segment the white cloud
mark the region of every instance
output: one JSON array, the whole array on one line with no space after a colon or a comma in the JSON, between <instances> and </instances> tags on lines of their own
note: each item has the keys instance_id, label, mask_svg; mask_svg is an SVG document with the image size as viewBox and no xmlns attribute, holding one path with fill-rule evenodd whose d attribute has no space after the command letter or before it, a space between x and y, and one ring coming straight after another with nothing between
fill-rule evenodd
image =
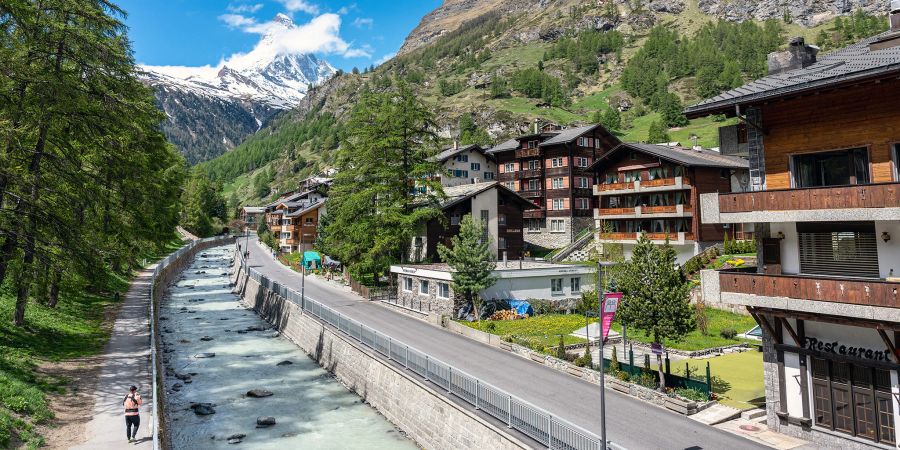
<instances>
[{"instance_id":1,"label":"white cloud","mask_svg":"<svg viewBox=\"0 0 900 450\"><path fill-rule=\"evenodd\" d=\"M252 26L256 23L255 19L238 14L223 14L217 18L222 21L232 28L240 28Z\"/></svg>"},{"instance_id":2,"label":"white cloud","mask_svg":"<svg viewBox=\"0 0 900 450\"><path fill-rule=\"evenodd\" d=\"M260 3L255 4L240 4L234 5L234 4L227 6L227 10L233 13L255 13L261 9L264 5Z\"/></svg>"},{"instance_id":3,"label":"white cloud","mask_svg":"<svg viewBox=\"0 0 900 450\"><path fill-rule=\"evenodd\" d=\"M367 28L371 29L373 25L374 21L372 18L364 18L358 17L353 21L353 25L358 28Z\"/></svg>"},{"instance_id":4,"label":"white cloud","mask_svg":"<svg viewBox=\"0 0 900 450\"><path fill-rule=\"evenodd\" d=\"M317 5L310 3L305 0L277 0L284 6L286 10L292 13L298 11L304 12L310 14L316 14L320 11Z\"/></svg>"},{"instance_id":5,"label":"white cloud","mask_svg":"<svg viewBox=\"0 0 900 450\"><path fill-rule=\"evenodd\" d=\"M382 57L375 61L375 65L380 65L389 60L395 56L396 56L396 52L392 52L384 55Z\"/></svg>"},{"instance_id":6,"label":"white cloud","mask_svg":"<svg viewBox=\"0 0 900 450\"><path fill-rule=\"evenodd\" d=\"M160 66L140 65L143 70L166 74L177 78L186 79L193 77L203 79L210 79L215 78L221 68L221 62L219 65L215 66L206 65L197 67L181 66Z\"/></svg>"}]
</instances>

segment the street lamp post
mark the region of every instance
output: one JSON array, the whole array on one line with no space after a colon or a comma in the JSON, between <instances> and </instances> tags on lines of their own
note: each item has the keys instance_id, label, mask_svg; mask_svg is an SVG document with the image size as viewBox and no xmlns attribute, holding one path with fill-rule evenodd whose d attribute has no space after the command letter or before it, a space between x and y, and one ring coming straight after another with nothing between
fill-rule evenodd
<instances>
[{"instance_id":1,"label":"street lamp post","mask_svg":"<svg viewBox=\"0 0 900 450\"><path fill-rule=\"evenodd\" d=\"M605 288L603 284L603 266L602 262L598 261L598 314L600 326L599 339L599 369L600 375L599 379L600 389L600 406L601 412L600 416L601 424L601 434L602 450L606 450L608 448L607 444L605 412L605 379L604 356L603 316L603 305Z\"/></svg>"}]
</instances>

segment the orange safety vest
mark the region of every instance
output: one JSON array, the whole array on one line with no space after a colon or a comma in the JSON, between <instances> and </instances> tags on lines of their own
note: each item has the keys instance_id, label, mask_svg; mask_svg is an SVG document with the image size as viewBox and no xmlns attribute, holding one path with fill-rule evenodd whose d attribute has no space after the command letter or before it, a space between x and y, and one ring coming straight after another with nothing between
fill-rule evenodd
<instances>
[{"instance_id":1,"label":"orange safety vest","mask_svg":"<svg viewBox=\"0 0 900 450\"><path fill-rule=\"evenodd\" d=\"M125 410L125 416L134 416L139 414L139 407L142 403L142 398L141 400L140 394L135 393L134 395L130 394L126 395L123 403Z\"/></svg>"}]
</instances>

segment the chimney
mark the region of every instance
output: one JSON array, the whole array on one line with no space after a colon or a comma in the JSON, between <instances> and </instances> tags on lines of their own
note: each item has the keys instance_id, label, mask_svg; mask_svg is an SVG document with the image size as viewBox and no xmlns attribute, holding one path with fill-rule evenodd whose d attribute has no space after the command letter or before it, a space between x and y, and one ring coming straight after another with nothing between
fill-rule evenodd
<instances>
[{"instance_id":1,"label":"chimney","mask_svg":"<svg viewBox=\"0 0 900 450\"><path fill-rule=\"evenodd\" d=\"M900 32L900 0L891 0L890 16L891 32Z\"/></svg>"},{"instance_id":2,"label":"chimney","mask_svg":"<svg viewBox=\"0 0 900 450\"><path fill-rule=\"evenodd\" d=\"M538 119L535 119L533 123L533 133L535 134L539 134L540 132L540 124Z\"/></svg>"},{"instance_id":3,"label":"chimney","mask_svg":"<svg viewBox=\"0 0 900 450\"><path fill-rule=\"evenodd\" d=\"M819 49L818 47L806 44L803 37L794 37L789 41L789 45L787 51L773 52L768 55L768 74L772 75L792 70L808 67L816 62L816 56Z\"/></svg>"},{"instance_id":4,"label":"chimney","mask_svg":"<svg viewBox=\"0 0 900 450\"><path fill-rule=\"evenodd\" d=\"M458 150L459 146L458 140L454 140L453 143L453 148L454 150Z\"/></svg>"}]
</instances>

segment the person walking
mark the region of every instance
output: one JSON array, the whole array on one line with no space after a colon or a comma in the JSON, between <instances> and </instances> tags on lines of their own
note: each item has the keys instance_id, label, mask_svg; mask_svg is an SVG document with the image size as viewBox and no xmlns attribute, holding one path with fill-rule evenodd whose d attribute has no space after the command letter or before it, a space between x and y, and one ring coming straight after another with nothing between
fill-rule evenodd
<instances>
[{"instance_id":1,"label":"person walking","mask_svg":"<svg viewBox=\"0 0 900 450\"><path fill-rule=\"evenodd\" d=\"M140 395L137 391L137 387L132 385L130 388L130 393L126 395L123 401L126 425L126 432L129 444L135 441L140 423L139 408L143 402Z\"/></svg>"}]
</instances>

